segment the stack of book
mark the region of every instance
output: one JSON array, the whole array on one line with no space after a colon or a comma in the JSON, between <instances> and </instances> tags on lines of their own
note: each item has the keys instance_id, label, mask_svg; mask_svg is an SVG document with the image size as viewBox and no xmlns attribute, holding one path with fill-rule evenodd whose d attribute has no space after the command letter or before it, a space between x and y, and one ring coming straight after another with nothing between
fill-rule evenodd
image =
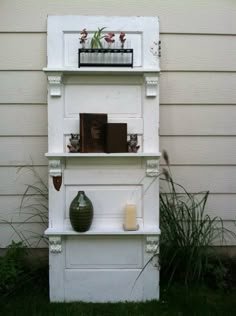
<instances>
[{"instance_id":1,"label":"stack of book","mask_svg":"<svg viewBox=\"0 0 236 316\"><path fill-rule=\"evenodd\" d=\"M120 153L128 151L127 140L127 123L109 123L108 121L107 114L103 113L80 113L80 153L97 153L101 152L112 153Z\"/></svg>"}]
</instances>

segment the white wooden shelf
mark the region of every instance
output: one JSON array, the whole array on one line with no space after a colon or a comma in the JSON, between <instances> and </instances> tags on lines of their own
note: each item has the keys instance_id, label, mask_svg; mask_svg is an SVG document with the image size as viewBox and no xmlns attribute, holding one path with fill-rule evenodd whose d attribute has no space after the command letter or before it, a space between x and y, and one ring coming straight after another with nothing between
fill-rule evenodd
<instances>
[{"instance_id":1,"label":"white wooden shelf","mask_svg":"<svg viewBox=\"0 0 236 316\"><path fill-rule=\"evenodd\" d=\"M50 300L54 302L85 301L90 302L144 301L159 298L159 270L151 264L144 266L158 253L160 232L159 223L159 160L161 155L159 147L159 98L160 62L159 21L158 17L80 16L49 16L47 26L47 66L43 68L48 82L48 151L45 155L49 162L49 226L45 233L49 240L50 290ZM107 113L110 123L126 123L128 127L128 134L138 134L138 143L143 144L137 153L124 152L120 153L70 153L67 146L71 133L79 133L79 113ZM104 25L108 28L104 33L112 31L117 38L122 30L127 34L127 45L133 49L133 67L97 66L78 68L78 49L81 29L87 28L89 40L96 29ZM70 219L70 205L79 190L84 190L94 206L94 215L90 229L85 232L76 232L72 227ZM130 214L138 225L138 229L134 231L124 230L123 223L128 221ZM135 204L136 213L129 213L126 204ZM144 267L145 271L134 286L135 280Z\"/></svg>"},{"instance_id":2,"label":"white wooden shelf","mask_svg":"<svg viewBox=\"0 0 236 316\"><path fill-rule=\"evenodd\" d=\"M158 73L160 72L160 68L154 68L134 67L133 68L127 67L83 67L79 68L69 67L57 67L53 68L47 67L42 69L44 72L55 73L55 72L67 74L114 74L112 73L121 74L133 74L154 73Z\"/></svg>"},{"instance_id":3,"label":"white wooden shelf","mask_svg":"<svg viewBox=\"0 0 236 316\"><path fill-rule=\"evenodd\" d=\"M139 228L138 230L134 231L126 231L122 228L118 229L119 228L113 229L109 228L105 229L106 228L100 229L91 229L85 232L81 233L77 232L72 229L66 228L68 229L61 229L57 228L53 229L49 228L45 231L45 235L51 236L56 235L71 236L100 235L124 235L122 236L131 235L160 235L160 229L145 229Z\"/></svg>"},{"instance_id":4,"label":"white wooden shelf","mask_svg":"<svg viewBox=\"0 0 236 316\"><path fill-rule=\"evenodd\" d=\"M45 156L49 158L86 158L90 157L99 158L99 157L106 158L123 158L121 157L128 158L147 157L151 157L158 158L162 155L161 154L160 152L149 152L143 153L145 152L141 152L139 153L46 153Z\"/></svg>"}]
</instances>

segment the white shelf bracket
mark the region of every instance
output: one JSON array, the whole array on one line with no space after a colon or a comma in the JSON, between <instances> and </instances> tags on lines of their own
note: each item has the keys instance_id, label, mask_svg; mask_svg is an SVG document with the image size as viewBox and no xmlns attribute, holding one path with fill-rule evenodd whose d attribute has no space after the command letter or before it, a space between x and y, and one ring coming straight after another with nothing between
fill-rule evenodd
<instances>
[{"instance_id":1,"label":"white shelf bracket","mask_svg":"<svg viewBox=\"0 0 236 316\"><path fill-rule=\"evenodd\" d=\"M49 93L51 97L61 97L61 91L62 77L62 73L55 73L57 74L52 74L48 75Z\"/></svg>"},{"instance_id":2,"label":"white shelf bracket","mask_svg":"<svg viewBox=\"0 0 236 316\"><path fill-rule=\"evenodd\" d=\"M57 254L62 252L62 241L61 236L50 236L49 239L49 249L51 253Z\"/></svg>"},{"instance_id":3,"label":"white shelf bracket","mask_svg":"<svg viewBox=\"0 0 236 316\"><path fill-rule=\"evenodd\" d=\"M149 74L144 74L145 85L146 95L148 97L155 97L157 96L158 86L159 77L157 76L152 76Z\"/></svg>"},{"instance_id":4,"label":"white shelf bracket","mask_svg":"<svg viewBox=\"0 0 236 316\"><path fill-rule=\"evenodd\" d=\"M62 175L62 164L60 159L56 160L49 160L49 175L53 177L60 176Z\"/></svg>"},{"instance_id":5,"label":"white shelf bracket","mask_svg":"<svg viewBox=\"0 0 236 316\"><path fill-rule=\"evenodd\" d=\"M155 159L151 159L153 160L147 160L146 163L146 176L151 177L157 177L159 173L159 161Z\"/></svg>"},{"instance_id":6,"label":"white shelf bracket","mask_svg":"<svg viewBox=\"0 0 236 316\"><path fill-rule=\"evenodd\" d=\"M159 252L159 236L146 236L146 252L149 253L158 254Z\"/></svg>"}]
</instances>

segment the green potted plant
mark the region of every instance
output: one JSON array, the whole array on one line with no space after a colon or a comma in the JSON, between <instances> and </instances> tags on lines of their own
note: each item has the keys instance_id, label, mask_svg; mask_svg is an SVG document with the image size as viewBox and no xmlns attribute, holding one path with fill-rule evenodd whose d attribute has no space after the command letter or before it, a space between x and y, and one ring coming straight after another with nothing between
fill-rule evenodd
<instances>
[{"instance_id":1,"label":"green potted plant","mask_svg":"<svg viewBox=\"0 0 236 316\"><path fill-rule=\"evenodd\" d=\"M109 67L113 66L128 67L133 67L133 49L125 49L124 44L126 40L125 36L126 36L125 32L120 32L119 38L120 46L114 47L115 39L115 33L111 32L104 34L102 32L106 27L99 28L95 31L90 40L89 44L88 39L89 41L87 29L85 28L81 31L80 43L82 47L79 50L79 56L78 65L79 67L84 66L88 67L93 66L98 66ZM104 48L105 42L106 44Z\"/></svg>"},{"instance_id":2,"label":"green potted plant","mask_svg":"<svg viewBox=\"0 0 236 316\"><path fill-rule=\"evenodd\" d=\"M102 35L102 31L106 28L105 27L101 28L98 28L97 32L96 30L91 40L91 48L103 48L102 41L103 38L105 38L105 35Z\"/></svg>"}]
</instances>

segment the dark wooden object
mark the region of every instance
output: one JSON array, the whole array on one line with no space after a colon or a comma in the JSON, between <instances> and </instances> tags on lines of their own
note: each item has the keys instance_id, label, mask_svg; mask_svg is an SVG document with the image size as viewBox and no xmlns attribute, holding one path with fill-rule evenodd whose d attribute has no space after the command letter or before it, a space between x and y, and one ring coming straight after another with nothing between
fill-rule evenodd
<instances>
[{"instance_id":1,"label":"dark wooden object","mask_svg":"<svg viewBox=\"0 0 236 316\"><path fill-rule=\"evenodd\" d=\"M105 152L105 125L107 122L107 114L101 113L80 113L80 152L83 153L92 153Z\"/></svg>"},{"instance_id":2,"label":"dark wooden object","mask_svg":"<svg viewBox=\"0 0 236 316\"><path fill-rule=\"evenodd\" d=\"M127 152L127 124L125 123L107 123L105 128L106 132L106 152L109 153L118 153Z\"/></svg>"}]
</instances>

